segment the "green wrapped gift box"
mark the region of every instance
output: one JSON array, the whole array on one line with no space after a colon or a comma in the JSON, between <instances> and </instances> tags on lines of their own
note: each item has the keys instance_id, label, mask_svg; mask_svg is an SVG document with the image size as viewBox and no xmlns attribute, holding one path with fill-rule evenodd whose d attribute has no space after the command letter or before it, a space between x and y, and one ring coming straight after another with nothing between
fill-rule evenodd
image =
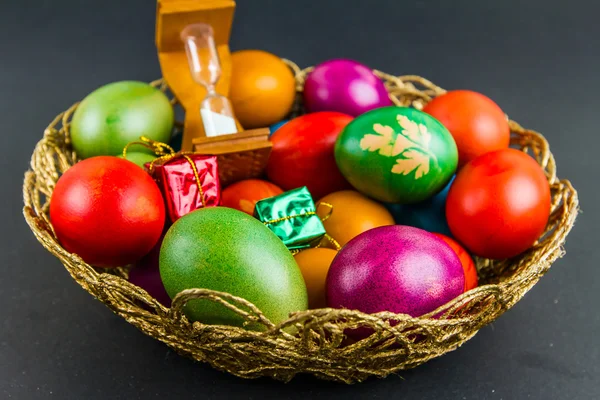
<instances>
[{"instance_id":1,"label":"green wrapped gift box","mask_svg":"<svg viewBox=\"0 0 600 400\"><path fill-rule=\"evenodd\" d=\"M264 199L257 202L254 211L254 216L262 222L278 236L290 250L302 249L316 246L325 234L325 229L321 220L316 211L314 202L310 193L306 187L301 187L270 198Z\"/></svg>"}]
</instances>

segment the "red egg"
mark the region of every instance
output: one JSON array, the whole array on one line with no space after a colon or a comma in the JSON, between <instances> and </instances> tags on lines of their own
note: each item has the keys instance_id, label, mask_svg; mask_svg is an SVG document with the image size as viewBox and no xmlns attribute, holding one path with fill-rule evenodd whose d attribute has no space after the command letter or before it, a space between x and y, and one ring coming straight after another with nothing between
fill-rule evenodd
<instances>
[{"instance_id":1,"label":"red egg","mask_svg":"<svg viewBox=\"0 0 600 400\"><path fill-rule=\"evenodd\" d=\"M337 137L346 125L352 120L351 116L337 112L317 112L298 117L290 121L277 130L271 138L273 147L267 168L268 178L283 189L288 191L305 185L316 200L330 193L349 188L351 187L339 171L334 156L334 148Z\"/></svg>"},{"instance_id":2,"label":"red egg","mask_svg":"<svg viewBox=\"0 0 600 400\"><path fill-rule=\"evenodd\" d=\"M549 184L543 170L534 159L525 153L514 149L504 149L482 155L464 166L458 174L449 191L446 203L446 214L449 227L454 237L475 255L493 259L501 259L513 257L527 250L542 234L547 224L550 213L551 200Z\"/></svg>"},{"instance_id":3,"label":"red egg","mask_svg":"<svg viewBox=\"0 0 600 400\"><path fill-rule=\"evenodd\" d=\"M485 153L509 147L510 131L507 119L504 113L496 103L482 94L466 90L454 90L435 98L424 107L423 111L438 119L451 133L457 145L459 156L459 168L473 159Z\"/></svg>"},{"instance_id":4,"label":"red egg","mask_svg":"<svg viewBox=\"0 0 600 400\"><path fill-rule=\"evenodd\" d=\"M134 163L117 157L107 156L99 156L86 159L76 164L64 173L57 183L50 202L50 218L60 244L68 251L77 254L86 262L95 266L106 267L122 266L135 262L148 253L159 240L165 221L165 209L161 192L151 177Z\"/></svg>"},{"instance_id":5,"label":"red egg","mask_svg":"<svg viewBox=\"0 0 600 400\"><path fill-rule=\"evenodd\" d=\"M465 287L464 292L468 291L478 286L478 279L477 270L474 263L472 258L469 254L459 243L447 236L439 233L432 233L441 239L452 248L459 258L465 275Z\"/></svg>"},{"instance_id":6,"label":"red egg","mask_svg":"<svg viewBox=\"0 0 600 400\"><path fill-rule=\"evenodd\" d=\"M221 206L232 208L242 211L253 216L255 206L257 201L283 193L283 190L277 186L267 181L256 179L249 179L234 183L222 191L221 196Z\"/></svg>"}]
</instances>

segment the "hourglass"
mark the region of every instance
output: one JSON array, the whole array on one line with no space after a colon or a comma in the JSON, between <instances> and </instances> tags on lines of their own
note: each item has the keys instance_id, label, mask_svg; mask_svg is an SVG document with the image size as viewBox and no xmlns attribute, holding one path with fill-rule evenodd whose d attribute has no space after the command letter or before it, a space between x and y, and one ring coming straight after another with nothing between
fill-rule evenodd
<instances>
[{"instance_id":1,"label":"hourglass","mask_svg":"<svg viewBox=\"0 0 600 400\"><path fill-rule=\"evenodd\" d=\"M230 101L224 96L216 92L215 86L221 76L221 67L212 27L203 23L197 23L185 27L181 32L180 38L184 43L190 71L195 82L203 86L208 93L200 105L200 113L207 138L208 137L237 133L237 128L232 107Z\"/></svg>"}]
</instances>

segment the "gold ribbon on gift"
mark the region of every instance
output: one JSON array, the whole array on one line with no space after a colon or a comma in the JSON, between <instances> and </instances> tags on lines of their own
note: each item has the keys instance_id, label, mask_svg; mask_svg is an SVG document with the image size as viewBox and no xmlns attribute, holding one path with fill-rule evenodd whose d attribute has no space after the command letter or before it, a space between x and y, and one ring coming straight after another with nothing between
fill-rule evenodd
<instances>
[{"instance_id":1,"label":"gold ribbon on gift","mask_svg":"<svg viewBox=\"0 0 600 400\"><path fill-rule=\"evenodd\" d=\"M300 217L310 216L317 215L317 213L313 211L310 211L299 214L296 214L279 218L263 222L264 225L269 225L278 223L284 221L289 220Z\"/></svg>"},{"instance_id":2,"label":"gold ribbon on gift","mask_svg":"<svg viewBox=\"0 0 600 400\"><path fill-rule=\"evenodd\" d=\"M329 203L323 202L321 202L316 205L316 209L318 210L319 206L323 205L329 207L329 211L328 212L325 216L321 218L321 221L324 222L331 217L331 216L333 212L333 205ZM332 237L329 234L325 233L324 238L329 241L331 245L335 248L336 251L339 251L341 249L341 245ZM321 242L315 247L318 248L322 247L322 242Z\"/></svg>"},{"instance_id":3,"label":"gold ribbon on gift","mask_svg":"<svg viewBox=\"0 0 600 400\"><path fill-rule=\"evenodd\" d=\"M308 211L303 213L286 216L271 220L263 222L265 226L300 217L318 215L316 211ZM333 212L333 205L329 203L321 202L316 206L316 210L317 208L322 205L329 207L329 212L325 216L321 218L321 221L324 222L330 217ZM324 238L329 241L332 246L333 246L337 252L341 249L341 245L332 237L329 234L325 233ZM290 251L294 256L300 252L306 249L295 249ZM322 242L321 242L314 248L322 248Z\"/></svg>"},{"instance_id":4,"label":"gold ribbon on gift","mask_svg":"<svg viewBox=\"0 0 600 400\"><path fill-rule=\"evenodd\" d=\"M193 171L203 208L206 207L206 202L199 175L199 173L195 164L189 156L194 153L188 152L176 152L172 147L165 143L154 140L141 135L140 141L129 142L123 149L123 158L126 158L127 152L132 145L140 145L153 151L158 158L155 159L150 162L149 172L152 174L157 163L164 163L178 156L184 157L189 164Z\"/></svg>"}]
</instances>

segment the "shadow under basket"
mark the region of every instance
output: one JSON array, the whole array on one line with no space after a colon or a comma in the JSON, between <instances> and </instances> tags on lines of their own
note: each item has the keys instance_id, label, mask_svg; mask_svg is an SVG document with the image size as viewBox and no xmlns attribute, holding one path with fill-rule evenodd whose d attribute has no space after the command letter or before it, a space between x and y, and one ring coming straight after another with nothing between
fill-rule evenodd
<instances>
[{"instance_id":1,"label":"shadow under basket","mask_svg":"<svg viewBox=\"0 0 600 400\"><path fill-rule=\"evenodd\" d=\"M418 318L385 312L370 315L351 310L329 309L308 310L292 314L289 319L277 325L268 320L260 310L246 300L224 293L203 289L186 290L176 296L170 309L163 306L145 291L127 281L127 268L97 269L87 264L79 257L64 250L58 243L48 216L49 200L59 176L78 160L70 145L69 130L70 119L78 104L55 118L45 131L32 156L31 170L26 173L24 184L24 215L33 232L42 245L59 259L75 281L91 294L144 333L165 343L179 353L244 378L270 377L287 382L299 373L308 373L323 379L349 383L362 381L371 376L383 377L401 370L411 368L456 349L514 305L549 269L553 262L564 254L563 245L578 213L578 195L569 181L557 179L555 161L543 136L510 120L512 146L531 154L543 168L551 187L552 201L550 218L544 236L527 251L514 259L499 261L476 259L480 285L427 315ZM185 302L196 297L220 303L238 313L246 320L264 326L263 332L249 331L238 327L206 325L199 322L190 323L181 312ZM435 96L445 93L443 89L418 76L394 76L374 71L384 81L394 104L420 109ZM374 333L367 338L352 343L345 337L344 330L357 327L370 328ZM295 72L298 94L302 91L304 79L311 69L300 70L295 64L287 62ZM299 94L293 115L303 112ZM161 80L152 83L165 91L169 90Z\"/></svg>"}]
</instances>

